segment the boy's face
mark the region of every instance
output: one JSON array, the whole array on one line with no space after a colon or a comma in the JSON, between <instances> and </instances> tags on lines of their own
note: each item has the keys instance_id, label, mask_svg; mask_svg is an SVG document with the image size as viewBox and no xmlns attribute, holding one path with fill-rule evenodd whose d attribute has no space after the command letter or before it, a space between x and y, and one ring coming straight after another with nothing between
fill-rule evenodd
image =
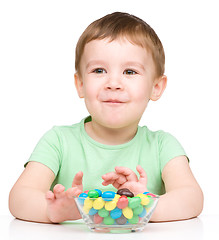
<instances>
[{"instance_id":1,"label":"boy's face","mask_svg":"<svg viewBox=\"0 0 219 240\"><path fill-rule=\"evenodd\" d=\"M134 124L138 124L145 109L148 103L149 99L156 100L160 97L155 98L157 87L156 88L155 71L155 66L151 55L142 47L134 45L125 39L119 39L111 42L107 39L101 40L94 40L86 44L83 55L81 59L81 76L75 75L76 85L79 96L85 99L85 103L88 110L92 117L92 121L94 121L102 126L110 128L121 128L130 126Z\"/></svg>"}]
</instances>

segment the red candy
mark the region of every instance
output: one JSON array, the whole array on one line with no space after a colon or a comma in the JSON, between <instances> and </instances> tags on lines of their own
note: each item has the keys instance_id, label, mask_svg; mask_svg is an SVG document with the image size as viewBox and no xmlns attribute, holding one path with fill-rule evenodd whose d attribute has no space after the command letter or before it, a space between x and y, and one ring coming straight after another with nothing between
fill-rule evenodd
<instances>
[{"instance_id":1,"label":"red candy","mask_svg":"<svg viewBox=\"0 0 219 240\"><path fill-rule=\"evenodd\" d=\"M117 206L119 209L123 209L127 207L129 202L127 197L123 195L118 199Z\"/></svg>"},{"instance_id":2,"label":"red candy","mask_svg":"<svg viewBox=\"0 0 219 240\"><path fill-rule=\"evenodd\" d=\"M99 216L100 215L96 214L95 213L94 218L93 220L95 224L98 224L102 222L104 218Z\"/></svg>"}]
</instances>

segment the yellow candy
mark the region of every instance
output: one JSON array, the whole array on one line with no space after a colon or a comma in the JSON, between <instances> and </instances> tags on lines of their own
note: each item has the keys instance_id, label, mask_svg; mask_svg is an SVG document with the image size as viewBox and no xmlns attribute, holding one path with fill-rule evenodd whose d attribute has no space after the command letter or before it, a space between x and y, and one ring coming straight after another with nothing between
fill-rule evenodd
<instances>
[{"instance_id":1,"label":"yellow candy","mask_svg":"<svg viewBox=\"0 0 219 240\"><path fill-rule=\"evenodd\" d=\"M94 200L93 204L93 208L97 210L98 210L104 207L105 203L105 201L101 198L103 197L99 197L95 200Z\"/></svg>"},{"instance_id":2,"label":"yellow candy","mask_svg":"<svg viewBox=\"0 0 219 240\"><path fill-rule=\"evenodd\" d=\"M91 208L89 208L85 206L83 206L83 212L86 214L88 214Z\"/></svg>"},{"instance_id":3,"label":"yellow candy","mask_svg":"<svg viewBox=\"0 0 219 240\"><path fill-rule=\"evenodd\" d=\"M122 195L116 194L115 195L114 200L118 200L121 196Z\"/></svg>"},{"instance_id":4,"label":"yellow candy","mask_svg":"<svg viewBox=\"0 0 219 240\"><path fill-rule=\"evenodd\" d=\"M84 207L86 208L90 208L91 209L93 205L93 200L92 200L88 197L87 197L84 202Z\"/></svg>"},{"instance_id":5,"label":"yellow candy","mask_svg":"<svg viewBox=\"0 0 219 240\"><path fill-rule=\"evenodd\" d=\"M142 193L141 193L136 196L141 198L141 204L144 205L148 205L150 202L149 198L147 198L149 197Z\"/></svg>"},{"instance_id":6,"label":"yellow candy","mask_svg":"<svg viewBox=\"0 0 219 240\"><path fill-rule=\"evenodd\" d=\"M111 201L107 201L105 204L105 209L108 211L110 211L114 209L115 207L116 209L117 201L119 200L114 200L114 199Z\"/></svg>"},{"instance_id":7,"label":"yellow candy","mask_svg":"<svg viewBox=\"0 0 219 240\"><path fill-rule=\"evenodd\" d=\"M131 219L133 216L133 212L131 208L129 207L125 207L127 208L122 209L122 212L124 216L128 219Z\"/></svg>"}]
</instances>

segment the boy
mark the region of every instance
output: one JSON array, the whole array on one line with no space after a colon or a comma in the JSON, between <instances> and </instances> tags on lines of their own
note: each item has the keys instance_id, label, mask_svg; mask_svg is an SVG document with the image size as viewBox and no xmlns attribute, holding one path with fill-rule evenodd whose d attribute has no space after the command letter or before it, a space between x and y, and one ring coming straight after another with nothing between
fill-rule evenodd
<instances>
[{"instance_id":1,"label":"boy","mask_svg":"<svg viewBox=\"0 0 219 240\"><path fill-rule=\"evenodd\" d=\"M190 169L185 152L177 140L169 134L162 131L152 132L146 127L140 127L138 124L149 100L155 101L160 98L166 86L167 79L164 73L164 66L165 60L163 47L158 37L152 28L142 20L129 14L116 12L108 15L90 24L80 38L76 47L75 76L75 84L80 98L84 98L90 116L84 119L80 123L69 126L54 127L44 135L37 145L28 162L24 171L10 192L9 201L9 207L12 214L17 218L31 221L51 223L57 223L67 220L79 219L80 215L76 207L73 197L79 195L82 191L97 188L104 190L114 190L126 187L136 194L147 191L160 195L159 203L150 221L167 221L187 219L198 216L202 212L203 202L203 194Z\"/></svg>"}]
</instances>

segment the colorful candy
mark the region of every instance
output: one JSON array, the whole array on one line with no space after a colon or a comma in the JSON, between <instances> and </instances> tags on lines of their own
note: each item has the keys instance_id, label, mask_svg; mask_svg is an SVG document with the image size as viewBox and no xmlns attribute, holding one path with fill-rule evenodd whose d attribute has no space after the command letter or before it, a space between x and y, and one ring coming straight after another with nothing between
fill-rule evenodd
<instances>
[{"instance_id":1,"label":"colorful candy","mask_svg":"<svg viewBox=\"0 0 219 240\"><path fill-rule=\"evenodd\" d=\"M125 207L127 208L122 209L122 212L124 216L128 219L131 219L133 216L133 212L131 208L129 207Z\"/></svg>"},{"instance_id":2,"label":"colorful candy","mask_svg":"<svg viewBox=\"0 0 219 240\"><path fill-rule=\"evenodd\" d=\"M115 196L115 192L111 191L107 191L103 193L102 196L103 200L105 201L109 201L113 200Z\"/></svg>"},{"instance_id":3,"label":"colorful candy","mask_svg":"<svg viewBox=\"0 0 219 240\"><path fill-rule=\"evenodd\" d=\"M117 194L118 194L122 196L123 195L129 197L134 197L134 195L130 190L126 188L121 188L123 189L119 189L117 192Z\"/></svg>"},{"instance_id":4,"label":"colorful candy","mask_svg":"<svg viewBox=\"0 0 219 240\"><path fill-rule=\"evenodd\" d=\"M129 202L128 198L125 196L124 195L120 196L120 198L118 199L117 206L118 208L122 209L128 206Z\"/></svg>"},{"instance_id":5,"label":"colorful candy","mask_svg":"<svg viewBox=\"0 0 219 240\"><path fill-rule=\"evenodd\" d=\"M117 202L118 201L114 199L111 201L107 201L105 204L105 209L109 211L110 211L116 208Z\"/></svg>"},{"instance_id":6,"label":"colorful candy","mask_svg":"<svg viewBox=\"0 0 219 240\"><path fill-rule=\"evenodd\" d=\"M98 198L99 196L99 195L98 191L94 190L90 190L88 193L88 197L91 198Z\"/></svg>"},{"instance_id":7,"label":"colorful candy","mask_svg":"<svg viewBox=\"0 0 219 240\"><path fill-rule=\"evenodd\" d=\"M104 207L105 203L105 201L101 198L103 197L98 197L98 198L94 200L93 204L93 208L98 210Z\"/></svg>"},{"instance_id":8,"label":"colorful candy","mask_svg":"<svg viewBox=\"0 0 219 240\"><path fill-rule=\"evenodd\" d=\"M80 194L78 198L78 202L80 207L84 214L87 214L92 222L96 224L103 224L108 225L117 224L121 225L128 224L136 224L142 221L142 219L147 213L150 209L154 202L154 197L158 197L157 196L148 192L141 193L136 196L127 188L124 188L117 191L117 193L110 191L106 191L102 193L100 189L90 190Z\"/></svg>"}]
</instances>

